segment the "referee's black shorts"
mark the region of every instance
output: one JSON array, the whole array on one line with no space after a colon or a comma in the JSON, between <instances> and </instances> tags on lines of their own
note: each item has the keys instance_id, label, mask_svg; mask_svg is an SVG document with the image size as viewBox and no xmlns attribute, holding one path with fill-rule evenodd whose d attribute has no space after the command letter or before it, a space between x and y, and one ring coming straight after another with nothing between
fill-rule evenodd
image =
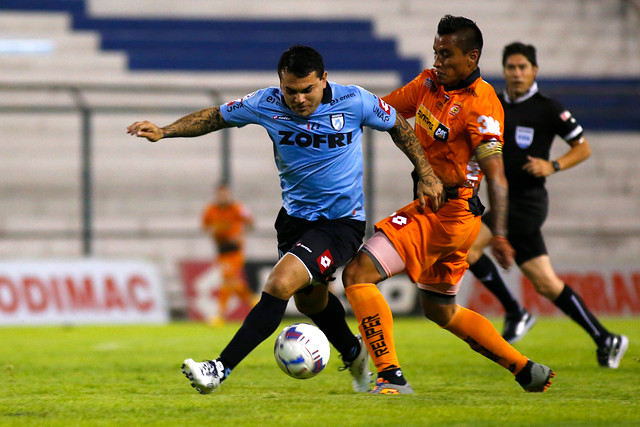
<instances>
[{"instance_id":1,"label":"referee's black shorts","mask_svg":"<svg viewBox=\"0 0 640 427\"><path fill-rule=\"evenodd\" d=\"M516 252L515 259L516 264L520 265L531 259L548 253L541 229L548 214L548 195L545 187L536 187L524 191L510 188L507 237L512 246ZM482 217L484 223L488 223L490 212Z\"/></svg>"},{"instance_id":2,"label":"referee's black shorts","mask_svg":"<svg viewBox=\"0 0 640 427\"><path fill-rule=\"evenodd\" d=\"M277 234L279 256L283 257L285 253L291 253L301 260L307 268L314 279L319 282L326 283L338 267L346 264L356 253L360 247L365 233L365 222L347 218L343 218L332 220L323 219L314 221L310 221L288 215L283 207L279 213L275 222L275 227Z\"/></svg>"}]
</instances>

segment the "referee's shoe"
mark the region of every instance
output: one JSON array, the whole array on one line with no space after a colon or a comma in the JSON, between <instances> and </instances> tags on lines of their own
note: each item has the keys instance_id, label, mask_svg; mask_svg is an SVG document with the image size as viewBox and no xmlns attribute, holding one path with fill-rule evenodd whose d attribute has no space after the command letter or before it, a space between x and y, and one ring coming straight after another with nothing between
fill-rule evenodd
<instances>
[{"instance_id":1,"label":"referee's shoe","mask_svg":"<svg viewBox=\"0 0 640 427\"><path fill-rule=\"evenodd\" d=\"M537 318L523 308L521 312L514 314L506 314L502 336L507 342L511 344L516 342L523 338L536 323Z\"/></svg>"},{"instance_id":2,"label":"referee's shoe","mask_svg":"<svg viewBox=\"0 0 640 427\"><path fill-rule=\"evenodd\" d=\"M598 347L597 352L597 357L599 365L602 367L615 369L619 367L620 362L629 345L629 339L624 335L618 335L612 334L605 340L604 344Z\"/></svg>"}]
</instances>

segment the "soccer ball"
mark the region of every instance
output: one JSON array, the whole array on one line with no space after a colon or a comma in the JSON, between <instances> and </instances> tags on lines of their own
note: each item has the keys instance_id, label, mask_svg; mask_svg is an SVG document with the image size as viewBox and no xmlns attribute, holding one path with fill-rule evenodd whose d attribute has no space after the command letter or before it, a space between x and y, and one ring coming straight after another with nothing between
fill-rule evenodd
<instances>
[{"instance_id":1,"label":"soccer ball","mask_svg":"<svg viewBox=\"0 0 640 427\"><path fill-rule=\"evenodd\" d=\"M290 376L297 379L305 379L313 377L322 371L328 363L330 355L330 348L328 340L322 331L316 327L312 325L304 323L296 323L285 328L276 339L274 350L274 355L277 363L281 370Z\"/></svg>"}]
</instances>

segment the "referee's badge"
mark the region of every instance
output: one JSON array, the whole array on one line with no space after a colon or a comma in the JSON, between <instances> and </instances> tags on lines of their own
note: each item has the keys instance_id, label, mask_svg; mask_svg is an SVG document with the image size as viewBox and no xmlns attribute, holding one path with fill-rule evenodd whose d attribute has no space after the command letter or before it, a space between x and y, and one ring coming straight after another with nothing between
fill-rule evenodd
<instances>
[{"instance_id":1,"label":"referee's badge","mask_svg":"<svg viewBox=\"0 0 640 427\"><path fill-rule=\"evenodd\" d=\"M338 113L340 114L331 114L330 117L331 124L332 128L336 131L339 131L343 129L345 122L343 113Z\"/></svg>"},{"instance_id":2,"label":"referee's badge","mask_svg":"<svg viewBox=\"0 0 640 427\"><path fill-rule=\"evenodd\" d=\"M534 135L534 129L529 127L516 126L515 138L516 144L522 149L526 149L530 146L533 141Z\"/></svg>"}]
</instances>

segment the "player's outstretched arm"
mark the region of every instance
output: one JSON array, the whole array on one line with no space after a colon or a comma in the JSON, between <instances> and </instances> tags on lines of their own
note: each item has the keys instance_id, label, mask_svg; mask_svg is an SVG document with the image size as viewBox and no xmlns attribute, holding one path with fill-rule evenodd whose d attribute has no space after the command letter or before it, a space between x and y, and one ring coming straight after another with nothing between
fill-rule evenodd
<instances>
[{"instance_id":1,"label":"player's outstretched arm","mask_svg":"<svg viewBox=\"0 0 640 427\"><path fill-rule=\"evenodd\" d=\"M444 202L444 196L443 185L440 179L435 173L427 159L421 144L410 124L398 113L395 125L388 131L394 142L405 154L412 162L419 177L417 192L419 203L422 208L426 207L426 199L428 198L433 212L437 212Z\"/></svg>"},{"instance_id":2,"label":"player's outstretched arm","mask_svg":"<svg viewBox=\"0 0 640 427\"><path fill-rule=\"evenodd\" d=\"M161 128L149 121L145 121L135 122L127 128L127 133L131 135L146 138L151 142L155 142L163 138L182 137L194 137L203 135L223 128L230 127L224 120L220 112L219 107L212 107L195 112L181 118L169 125Z\"/></svg>"},{"instance_id":3,"label":"player's outstretched arm","mask_svg":"<svg viewBox=\"0 0 640 427\"><path fill-rule=\"evenodd\" d=\"M491 241L492 252L501 266L506 269L514 263L514 258L515 252L506 237L507 233L508 191L508 185L504 170L503 158L501 153L498 152L479 159L479 163L480 167L487 180L489 201L492 214L490 217L491 222L489 226L493 234Z\"/></svg>"}]
</instances>

